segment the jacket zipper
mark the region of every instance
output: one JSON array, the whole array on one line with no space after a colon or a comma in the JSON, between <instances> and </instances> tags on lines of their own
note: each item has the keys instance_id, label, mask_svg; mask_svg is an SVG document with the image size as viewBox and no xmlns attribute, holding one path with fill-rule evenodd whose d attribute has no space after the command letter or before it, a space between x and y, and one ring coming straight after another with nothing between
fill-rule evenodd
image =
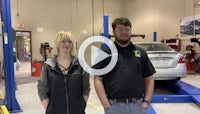
<instances>
[{"instance_id":1,"label":"jacket zipper","mask_svg":"<svg viewBox=\"0 0 200 114\"><path fill-rule=\"evenodd\" d=\"M68 77L64 76L64 80L66 85L65 89L66 87L66 97L67 109L67 114L71 114L69 112L69 102L68 93L68 89L67 80L66 82L67 78Z\"/></svg>"},{"instance_id":2,"label":"jacket zipper","mask_svg":"<svg viewBox=\"0 0 200 114\"><path fill-rule=\"evenodd\" d=\"M67 75L64 75L64 81L66 85L65 89L66 91L66 96L67 110L67 114L71 114L69 112L69 103L68 90L67 79ZM71 69L75 64L74 65L74 60L73 60L69 68L68 72L68 74ZM53 69L54 70L58 72L57 70ZM61 73L61 72L60 71L60 73Z\"/></svg>"}]
</instances>

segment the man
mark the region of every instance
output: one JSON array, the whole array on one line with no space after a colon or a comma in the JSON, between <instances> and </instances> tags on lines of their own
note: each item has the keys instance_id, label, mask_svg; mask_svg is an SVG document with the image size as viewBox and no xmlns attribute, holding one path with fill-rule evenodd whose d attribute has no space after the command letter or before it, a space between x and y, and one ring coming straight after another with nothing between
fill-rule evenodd
<instances>
[{"instance_id":1,"label":"man","mask_svg":"<svg viewBox=\"0 0 200 114\"><path fill-rule=\"evenodd\" d=\"M105 114L148 114L148 107L153 93L154 87L154 81L153 74L156 72L146 53L144 50L132 44L130 40L131 36L131 29L132 25L128 18L117 18L112 22L113 34L116 36L114 44L116 45L118 52L118 60L116 66L108 73L104 75L100 76L94 76L94 85L98 96L105 110ZM109 60L107 59L94 66L94 68L101 68L108 64Z\"/></svg>"}]
</instances>

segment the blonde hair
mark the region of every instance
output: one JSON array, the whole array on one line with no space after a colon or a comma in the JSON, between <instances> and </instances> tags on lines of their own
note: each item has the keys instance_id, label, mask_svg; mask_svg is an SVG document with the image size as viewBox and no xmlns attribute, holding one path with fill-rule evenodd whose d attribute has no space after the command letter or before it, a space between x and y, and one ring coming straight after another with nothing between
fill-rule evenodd
<instances>
[{"instance_id":1,"label":"blonde hair","mask_svg":"<svg viewBox=\"0 0 200 114\"><path fill-rule=\"evenodd\" d=\"M57 50L56 54L57 52L56 56L59 52L58 46L60 42L66 39L70 39L72 42L72 46L71 55L75 55L74 41L71 37L72 35L69 33L71 32L61 31L59 33L58 31L55 42L56 44L55 43Z\"/></svg>"}]
</instances>

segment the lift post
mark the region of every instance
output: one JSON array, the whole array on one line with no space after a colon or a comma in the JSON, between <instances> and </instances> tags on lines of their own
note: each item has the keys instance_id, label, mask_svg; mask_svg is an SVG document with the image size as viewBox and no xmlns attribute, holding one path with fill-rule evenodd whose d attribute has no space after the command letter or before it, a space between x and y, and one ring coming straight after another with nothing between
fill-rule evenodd
<instances>
[{"instance_id":1,"label":"lift post","mask_svg":"<svg viewBox=\"0 0 200 114\"><path fill-rule=\"evenodd\" d=\"M21 112L20 106L19 105L16 99L15 92L15 86L14 69L14 60L13 49L13 45L12 36L13 36L11 20L11 15L10 0L2 0L2 18L3 22L2 33L3 41L4 63L4 67L5 87L5 98L7 102L6 107L7 105L7 109L12 113L13 111L13 113L17 112Z\"/></svg>"}]
</instances>

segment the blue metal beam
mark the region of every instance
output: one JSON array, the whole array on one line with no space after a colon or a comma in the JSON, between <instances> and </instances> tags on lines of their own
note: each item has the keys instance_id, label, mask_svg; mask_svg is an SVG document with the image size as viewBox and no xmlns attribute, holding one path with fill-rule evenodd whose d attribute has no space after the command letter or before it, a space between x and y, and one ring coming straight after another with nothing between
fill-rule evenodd
<instances>
[{"instance_id":1,"label":"blue metal beam","mask_svg":"<svg viewBox=\"0 0 200 114\"><path fill-rule=\"evenodd\" d=\"M4 62L4 69L5 85L5 89L6 95L5 99L7 100L7 105L6 103L7 109L11 112L21 112L21 110L18 103L16 99L15 92L15 86L14 69L14 63L13 46L13 36L11 20L11 13L10 4L10 0L2 0L2 14L3 26L2 30L3 42Z\"/></svg>"},{"instance_id":2,"label":"blue metal beam","mask_svg":"<svg viewBox=\"0 0 200 114\"><path fill-rule=\"evenodd\" d=\"M104 15L103 20L104 29L103 36L107 38L109 38L109 19L108 15ZM107 46L104 42L102 45L102 48L106 48Z\"/></svg>"},{"instance_id":3,"label":"blue metal beam","mask_svg":"<svg viewBox=\"0 0 200 114\"><path fill-rule=\"evenodd\" d=\"M170 87L175 87L178 89L173 92L178 92L175 94L187 93L185 94L194 95L200 95L200 89L196 87L194 87L194 86L182 81L179 81L175 82L168 82L169 84L168 85L172 86Z\"/></svg>"},{"instance_id":4,"label":"blue metal beam","mask_svg":"<svg viewBox=\"0 0 200 114\"><path fill-rule=\"evenodd\" d=\"M153 108L151 104L148 109L148 114L156 114L155 110Z\"/></svg>"},{"instance_id":5,"label":"blue metal beam","mask_svg":"<svg viewBox=\"0 0 200 114\"><path fill-rule=\"evenodd\" d=\"M157 32L154 32L153 35L153 41L156 42L157 40Z\"/></svg>"},{"instance_id":6,"label":"blue metal beam","mask_svg":"<svg viewBox=\"0 0 200 114\"><path fill-rule=\"evenodd\" d=\"M168 81L163 84L163 85L174 93L174 95L153 95L152 100L151 102L154 103L187 103L189 102L194 103L199 106L200 106L200 89L189 84L185 82L181 81Z\"/></svg>"},{"instance_id":7,"label":"blue metal beam","mask_svg":"<svg viewBox=\"0 0 200 114\"><path fill-rule=\"evenodd\" d=\"M154 103L182 103L189 102L193 102L193 100L191 96L189 95L153 95L152 98L151 102Z\"/></svg>"},{"instance_id":8,"label":"blue metal beam","mask_svg":"<svg viewBox=\"0 0 200 114\"><path fill-rule=\"evenodd\" d=\"M103 23L104 27L103 37L104 36L108 38L109 38L109 19L108 15L104 15L103 20L104 25Z\"/></svg>"},{"instance_id":9,"label":"blue metal beam","mask_svg":"<svg viewBox=\"0 0 200 114\"><path fill-rule=\"evenodd\" d=\"M200 95L191 95L194 102L195 103L199 106L200 106Z\"/></svg>"}]
</instances>

